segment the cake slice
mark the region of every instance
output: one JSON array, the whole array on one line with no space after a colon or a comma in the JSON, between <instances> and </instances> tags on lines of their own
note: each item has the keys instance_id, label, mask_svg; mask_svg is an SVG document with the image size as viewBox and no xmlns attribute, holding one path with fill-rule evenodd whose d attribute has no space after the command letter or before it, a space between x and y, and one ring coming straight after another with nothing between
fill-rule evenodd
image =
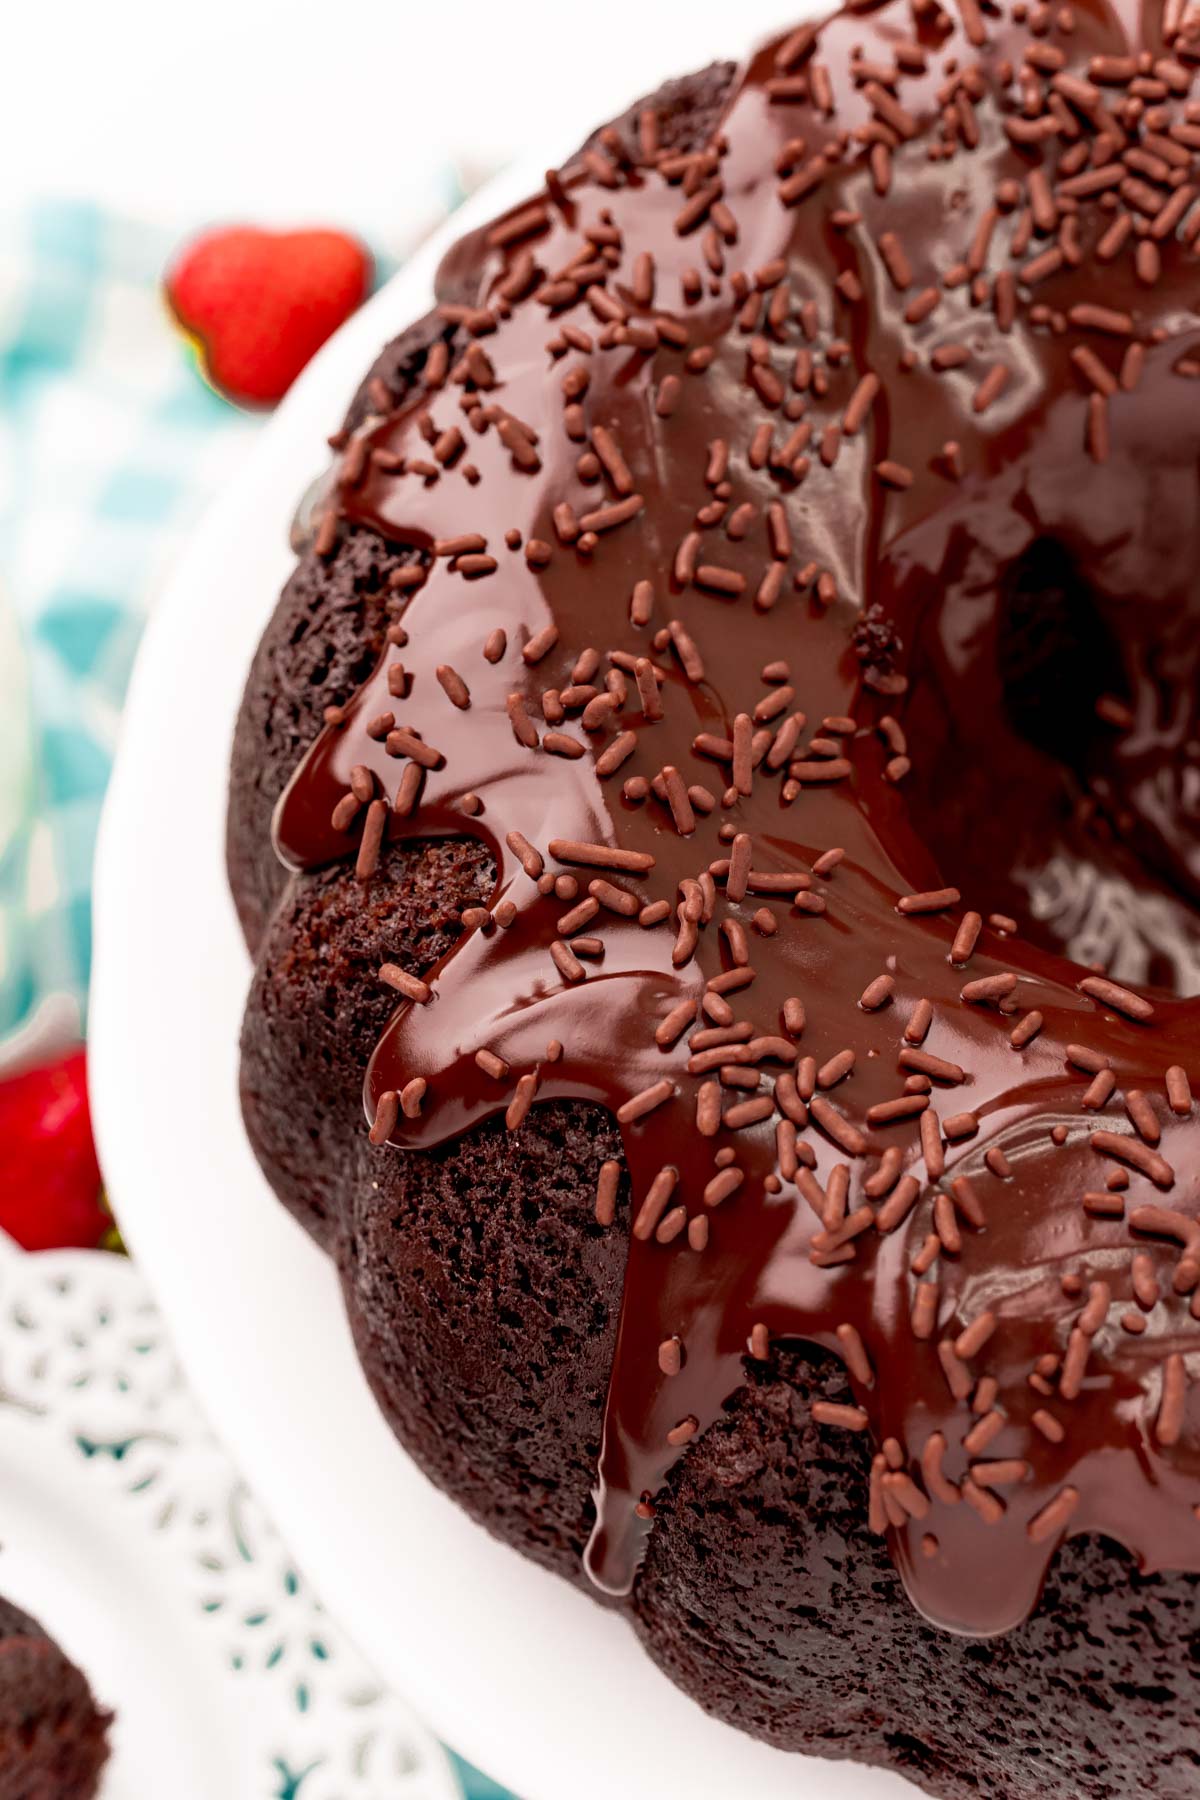
<instances>
[{"instance_id":1,"label":"cake slice","mask_svg":"<svg viewBox=\"0 0 1200 1800\"><path fill-rule=\"evenodd\" d=\"M99 1780L109 1753L107 1738L111 1716L98 1707L84 1675L37 1622L8 1602L0 1598L0 1800L88 1800L99 1792Z\"/></svg>"}]
</instances>

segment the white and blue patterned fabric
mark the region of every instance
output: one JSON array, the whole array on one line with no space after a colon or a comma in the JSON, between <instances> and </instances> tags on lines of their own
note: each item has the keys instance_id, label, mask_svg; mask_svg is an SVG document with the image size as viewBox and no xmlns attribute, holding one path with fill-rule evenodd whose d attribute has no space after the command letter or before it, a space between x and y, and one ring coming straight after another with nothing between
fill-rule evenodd
<instances>
[{"instance_id":1,"label":"white and blue patterned fabric","mask_svg":"<svg viewBox=\"0 0 1200 1800\"><path fill-rule=\"evenodd\" d=\"M0 1038L52 993L84 1000L89 972L91 865L97 818L109 771L125 685L147 607L182 537L217 484L231 476L256 426L206 388L166 316L158 281L171 245L160 232L105 215L90 205L52 202L0 222Z\"/></svg>"}]
</instances>

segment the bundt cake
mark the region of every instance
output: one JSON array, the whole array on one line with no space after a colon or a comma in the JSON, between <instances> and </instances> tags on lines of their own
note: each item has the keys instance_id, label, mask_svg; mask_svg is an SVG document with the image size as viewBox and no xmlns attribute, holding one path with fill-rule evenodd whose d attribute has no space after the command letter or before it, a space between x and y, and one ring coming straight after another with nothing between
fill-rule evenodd
<instances>
[{"instance_id":1,"label":"bundt cake","mask_svg":"<svg viewBox=\"0 0 1200 1800\"><path fill-rule=\"evenodd\" d=\"M251 668L234 744L228 836L230 878L255 966L241 1049L246 1129L275 1192L336 1262L362 1363L390 1426L423 1468L494 1534L624 1611L652 1658L707 1710L778 1746L891 1767L948 1800L1192 1800L1200 1790L1200 1141L1190 1081L1200 1064L1200 352L1200 13L1181 0L870 0L658 91L546 176L541 192L448 254L432 312L382 351L334 438L335 464L297 519L298 561Z\"/></svg>"},{"instance_id":2,"label":"bundt cake","mask_svg":"<svg viewBox=\"0 0 1200 1800\"><path fill-rule=\"evenodd\" d=\"M97 1708L86 1679L35 1621L0 1597L0 1797L4 1800L90 1800L98 1791L99 1778L108 1756L107 1734L111 1718Z\"/></svg>"}]
</instances>

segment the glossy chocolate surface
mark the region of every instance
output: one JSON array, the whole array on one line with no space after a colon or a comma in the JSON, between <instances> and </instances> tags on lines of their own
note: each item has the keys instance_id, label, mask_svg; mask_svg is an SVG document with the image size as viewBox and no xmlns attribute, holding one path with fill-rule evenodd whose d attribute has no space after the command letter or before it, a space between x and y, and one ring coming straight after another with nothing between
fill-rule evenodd
<instances>
[{"instance_id":1,"label":"glossy chocolate surface","mask_svg":"<svg viewBox=\"0 0 1200 1800\"><path fill-rule=\"evenodd\" d=\"M622 1127L636 1220L664 1167L678 1176L663 1210L632 1236L587 1564L599 1586L628 1592L666 1471L739 1386L752 1335L809 1340L845 1357L876 1452L875 1508L914 1603L938 1625L984 1635L1028 1615L1063 1532L1101 1532L1134 1550L1143 1567L1200 1570L1200 1349L1196 1121L1169 1067L1200 1075L1200 1002L1157 996L1145 1022L1079 989L1087 972L1022 935L985 923L964 958L949 954L967 908L989 915L1018 851L1054 829L1066 791L1143 863L1186 939L1200 882L1196 692L1200 607L1199 268L1180 229L1162 238L1157 279L1134 245L1103 262L1093 248L1117 212L1088 195L1031 224L1029 176L1084 144L1083 169L1105 168L1116 89L1058 111L1059 137L1014 145L1005 121L1041 115L1020 84L1089 74L1095 57L1170 59L1160 7L947 12L892 2L829 21L814 45L766 46L737 75L720 124L719 210L680 230L679 215L712 174L613 158L570 166L539 227L507 248L481 232L453 252L442 291L475 295L483 391L465 371L362 429L335 490L341 516L429 554L427 576L402 613L406 635L298 769L276 815L279 853L298 869L356 853L359 832L330 822L358 767L391 802L408 761L366 727L386 713L431 749L417 804L390 833L483 837L500 871L491 911L429 977L430 999L400 1004L366 1075L367 1112L423 1077L390 1141L420 1151L510 1108L518 1085L617 1108L665 1079L672 1097ZM609 300L500 295L527 252L543 285L581 256ZM672 911L655 925L610 909L560 929L598 879ZM713 810L625 796L624 783L669 770L709 791ZM699 1131L697 1097L725 1068L724 1111L763 1096L763 1119ZM1080 255L1044 278L1021 276L1076 205ZM478 532L498 567L475 578L434 545ZM752 777L693 745L759 732ZM561 841L598 845L653 866L622 871L579 863ZM696 1071L694 1037L733 1017L726 1056ZM732 831L750 837L748 892L726 896ZM578 464L604 426L630 473ZM907 914L897 902L953 883L962 901ZM846 1049L854 1065L806 1107L813 1076ZM543 893L523 839L578 895ZM788 205L780 187L829 148L809 190ZM667 1045L655 1030L685 1000L698 1015ZM596 764L620 731L637 741L614 774ZM866 371L880 384L860 420L846 411ZM657 671L648 718L629 658ZM1166 83L1164 109L1187 126L1189 98ZM708 982L744 965L754 978L714 996ZM630 620L637 583L654 590L648 623ZM772 747L795 712L795 749L772 762ZM642 503L616 524L603 514L632 489ZM792 1167L785 1110L812 1168ZM628 326L668 320L656 349ZM522 651L551 625L557 638L535 662ZM1071 354L1082 345L1101 364L1100 387ZM514 694L540 742L517 741ZM882 1005L859 1003L879 975L892 977ZM885 1122L869 1110L899 1099L915 1110ZM1017 272L1011 319L994 278ZM590 708L617 667L617 705ZM997 398L980 400L994 364L1007 371ZM1011 1035L1036 1010L1042 1027L1018 1047ZM1108 1063L1116 1080L1098 1104L1094 1071ZM957 144L935 156L949 107ZM475 1062L482 1050L508 1065L500 1079ZM550 953L580 936L601 954ZM990 998L963 987L1010 974ZM725 1165L743 1179L712 1203ZM919 1001L933 1020L914 1044ZM659 1365L678 1338L678 1373Z\"/></svg>"}]
</instances>

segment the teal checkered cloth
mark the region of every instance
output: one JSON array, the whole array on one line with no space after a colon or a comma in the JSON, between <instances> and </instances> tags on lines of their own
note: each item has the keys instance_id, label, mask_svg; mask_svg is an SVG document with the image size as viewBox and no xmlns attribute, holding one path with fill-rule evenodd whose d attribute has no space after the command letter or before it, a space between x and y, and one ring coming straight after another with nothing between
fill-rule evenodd
<instances>
[{"instance_id":1,"label":"teal checkered cloth","mask_svg":"<svg viewBox=\"0 0 1200 1800\"><path fill-rule=\"evenodd\" d=\"M92 206L52 203L0 222L0 1038L48 994L86 995L91 937L90 890L93 844L128 674L148 603L182 538L216 485L234 472L256 424L221 401L199 380L164 311L157 285L170 245L158 231L105 215Z\"/></svg>"},{"instance_id":2,"label":"teal checkered cloth","mask_svg":"<svg viewBox=\"0 0 1200 1800\"><path fill-rule=\"evenodd\" d=\"M84 204L48 203L13 218L0 214L0 1042L48 998L72 997L82 1013L90 970L92 850L128 676L146 611L189 530L217 487L232 478L259 425L207 390L162 304L159 282L173 242L161 232ZM501 1789L455 1758L467 1800L512 1800ZM450 176L441 174L424 200L424 223L459 197Z\"/></svg>"}]
</instances>

